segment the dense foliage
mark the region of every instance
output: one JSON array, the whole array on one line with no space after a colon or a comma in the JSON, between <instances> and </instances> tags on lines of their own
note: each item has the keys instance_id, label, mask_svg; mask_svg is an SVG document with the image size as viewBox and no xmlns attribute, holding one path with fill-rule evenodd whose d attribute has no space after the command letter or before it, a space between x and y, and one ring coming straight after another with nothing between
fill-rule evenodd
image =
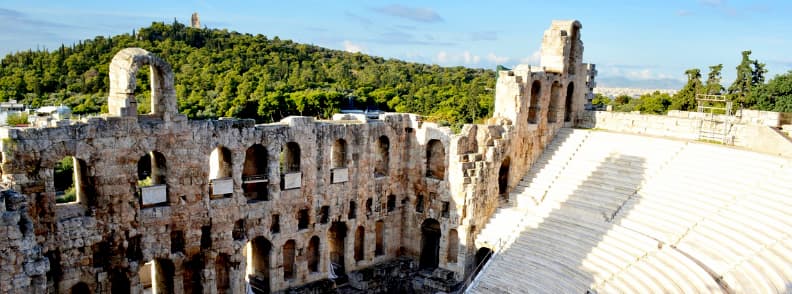
<instances>
[{"instance_id":1,"label":"dense foliage","mask_svg":"<svg viewBox=\"0 0 792 294\"><path fill-rule=\"evenodd\" d=\"M175 22L171 24L156 23L132 33L109 37L98 37L52 51L26 51L7 55L0 63L0 101L16 99L33 107L63 104L71 107L75 114L106 112L106 98L109 87L108 66L114 54L125 47L140 47L157 54L171 64L175 73L175 83L180 111L191 118L241 117L266 122L276 121L288 115L329 116L350 98L363 107L375 107L387 111L410 112L426 115L430 120L446 121L456 125L489 117L493 106L495 71L457 67L449 68L380 58L358 53L350 53L258 35L242 34L219 29L194 29ZM148 112L148 70L138 72L138 103L140 112Z\"/></svg>"}]
</instances>

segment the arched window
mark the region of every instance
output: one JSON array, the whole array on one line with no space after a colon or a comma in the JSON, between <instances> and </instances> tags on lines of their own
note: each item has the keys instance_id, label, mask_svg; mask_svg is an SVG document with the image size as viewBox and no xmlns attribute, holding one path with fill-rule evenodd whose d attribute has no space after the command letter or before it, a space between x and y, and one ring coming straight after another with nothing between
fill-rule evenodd
<instances>
[{"instance_id":1,"label":"arched window","mask_svg":"<svg viewBox=\"0 0 792 294\"><path fill-rule=\"evenodd\" d=\"M143 113L150 113L164 118L168 114L177 114L176 93L174 88L172 68L168 63L142 48L128 48L120 51L113 57L110 67L110 88L108 100L108 109L110 114L116 116L136 116L138 112ZM151 100L148 107L142 104L139 110L138 108L140 98ZM140 91L136 88L145 89L145 84L149 84L148 89ZM137 80L141 80L141 88L137 84ZM148 72L144 69L145 65L149 65ZM148 75L148 83L145 82Z\"/></svg>"},{"instance_id":2,"label":"arched window","mask_svg":"<svg viewBox=\"0 0 792 294\"><path fill-rule=\"evenodd\" d=\"M248 242L246 248L247 266L246 271L247 275L247 279L255 292L260 293L270 293L270 257L272 245L266 238L259 236Z\"/></svg>"},{"instance_id":3,"label":"arched window","mask_svg":"<svg viewBox=\"0 0 792 294\"><path fill-rule=\"evenodd\" d=\"M355 236L354 257L356 262L363 260L365 257L365 246L364 248L365 240L365 231L363 227L359 226L356 231Z\"/></svg>"},{"instance_id":4,"label":"arched window","mask_svg":"<svg viewBox=\"0 0 792 294\"><path fill-rule=\"evenodd\" d=\"M449 232L448 242L447 257L447 261L450 263L456 263L458 254L459 244L458 234L457 230L453 229L452 228Z\"/></svg>"},{"instance_id":5,"label":"arched window","mask_svg":"<svg viewBox=\"0 0 792 294\"><path fill-rule=\"evenodd\" d=\"M539 102L540 104L541 86L541 82L537 80L532 83L530 92L531 92L530 96L530 100L528 118L528 124L537 124L540 112L540 107Z\"/></svg>"},{"instance_id":6,"label":"arched window","mask_svg":"<svg viewBox=\"0 0 792 294\"><path fill-rule=\"evenodd\" d=\"M346 159L347 157L347 146L346 141L342 139L337 139L334 143L332 147L332 154L331 158L332 164L332 168L343 168L347 167Z\"/></svg>"},{"instance_id":7,"label":"arched window","mask_svg":"<svg viewBox=\"0 0 792 294\"><path fill-rule=\"evenodd\" d=\"M375 155L375 176L385 176L388 174L389 164L389 151L390 145L388 137L384 136L380 136L377 141L377 149Z\"/></svg>"},{"instance_id":8,"label":"arched window","mask_svg":"<svg viewBox=\"0 0 792 294\"><path fill-rule=\"evenodd\" d=\"M224 253L219 253L215 259L215 276L217 293L219 294L232 293L231 289L230 278L230 259L229 255Z\"/></svg>"},{"instance_id":9,"label":"arched window","mask_svg":"<svg viewBox=\"0 0 792 294\"><path fill-rule=\"evenodd\" d=\"M309 272L319 272L320 254L320 240L318 236L313 236L310 240L308 245L307 254L307 258L308 268Z\"/></svg>"},{"instance_id":10,"label":"arched window","mask_svg":"<svg viewBox=\"0 0 792 294\"><path fill-rule=\"evenodd\" d=\"M571 81L567 87L567 91L565 105L565 112L564 121L567 122L571 122L572 116L572 110L574 94L574 83L572 82Z\"/></svg>"},{"instance_id":11,"label":"arched window","mask_svg":"<svg viewBox=\"0 0 792 294\"><path fill-rule=\"evenodd\" d=\"M428 142L426 152L426 176L431 178L440 179L444 179L445 173L445 150L443 144L439 140L433 139Z\"/></svg>"},{"instance_id":12,"label":"arched window","mask_svg":"<svg viewBox=\"0 0 792 294\"><path fill-rule=\"evenodd\" d=\"M375 227L376 244L375 249L375 255L378 256L383 255L385 254L384 239L384 221L380 220L376 222Z\"/></svg>"},{"instance_id":13,"label":"arched window","mask_svg":"<svg viewBox=\"0 0 792 294\"><path fill-rule=\"evenodd\" d=\"M422 235L421 244L422 242L419 267L423 269L428 268L432 269L438 267L439 263L439 244L441 236L440 225L438 221L434 219L426 219L421 226Z\"/></svg>"},{"instance_id":14,"label":"arched window","mask_svg":"<svg viewBox=\"0 0 792 294\"><path fill-rule=\"evenodd\" d=\"M282 150L280 157L280 165L281 173L293 173L300 172L300 159L301 161L300 147L297 143L293 142L288 142Z\"/></svg>"},{"instance_id":15,"label":"arched window","mask_svg":"<svg viewBox=\"0 0 792 294\"><path fill-rule=\"evenodd\" d=\"M508 197L508 183L509 177L510 161L510 157L506 157L502 162L499 169L498 180L498 187L499 195L503 196Z\"/></svg>"},{"instance_id":16,"label":"arched window","mask_svg":"<svg viewBox=\"0 0 792 294\"><path fill-rule=\"evenodd\" d=\"M242 173L243 191L246 197L249 201L268 200L268 164L268 155L266 150L261 144L254 144L246 150L245 160Z\"/></svg>"},{"instance_id":17,"label":"arched window","mask_svg":"<svg viewBox=\"0 0 792 294\"><path fill-rule=\"evenodd\" d=\"M93 186L89 181L87 165L83 160L71 156L67 156L55 164L54 173L54 185L56 197L56 203L80 203L87 206L91 206L95 204L94 194L92 190Z\"/></svg>"},{"instance_id":18,"label":"arched window","mask_svg":"<svg viewBox=\"0 0 792 294\"><path fill-rule=\"evenodd\" d=\"M300 164L301 158L300 148L298 144L294 142L289 142L284 146L280 155L280 168L282 175L282 189L286 190L289 189L296 189L301 187L301 168Z\"/></svg>"},{"instance_id":19,"label":"arched window","mask_svg":"<svg viewBox=\"0 0 792 294\"><path fill-rule=\"evenodd\" d=\"M214 198L230 197L233 192L232 167L232 155L230 150L222 146L219 146L214 149L210 155L209 179L210 179L212 188L211 197Z\"/></svg>"},{"instance_id":20,"label":"arched window","mask_svg":"<svg viewBox=\"0 0 792 294\"><path fill-rule=\"evenodd\" d=\"M283 270L284 280L294 279L295 275L295 252L296 248L295 244L295 240L289 239L283 246L282 252L283 258Z\"/></svg>"},{"instance_id":21,"label":"arched window","mask_svg":"<svg viewBox=\"0 0 792 294\"><path fill-rule=\"evenodd\" d=\"M138 177L137 186L140 190L139 192L141 203L144 207L167 203L167 192L166 181L167 167L165 157L160 153L156 151L152 151L142 156L138 162L137 167L137 173Z\"/></svg>"},{"instance_id":22,"label":"arched window","mask_svg":"<svg viewBox=\"0 0 792 294\"><path fill-rule=\"evenodd\" d=\"M333 222L328 232L330 260L335 271L336 269L336 274L345 273L345 240L347 233L347 225L343 222Z\"/></svg>"},{"instance_id":23,"label":"arched window","mask_svg":"<svg viewBox=\"0 0 792 294\"><path fill-rule=\"evenodd\" d=\"M558 81L554 81L551 87L551 98L549 107L548 111L547 122L549 123L553 123L557 122L560 110L561 110L561 85Z\"/></svg>"}]
</instances>

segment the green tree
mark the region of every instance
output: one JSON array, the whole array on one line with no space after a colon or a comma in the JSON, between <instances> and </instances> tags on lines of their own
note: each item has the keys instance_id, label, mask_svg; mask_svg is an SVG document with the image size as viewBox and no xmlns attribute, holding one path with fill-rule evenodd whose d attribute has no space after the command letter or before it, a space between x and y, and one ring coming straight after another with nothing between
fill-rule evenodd
<instances>
[{"instance_id":1,"label":"green tree","mask_svg":"<svg viewBox=\"0 0 792 294\"><path fill-rule=\"evenodd\" d=\"M704 86L704 93L711 95L719 95L723 92L724 88L721 84L721 72L723 67L722 63L717 65L711 66L709 68L710 70L708 74L708 78Z\"/></svg>"},{"instance_id":2,"label":"green tree","mask_svg":"<svg viewBox=\"0 0 792 294\"><path fill-rule=\"evenodd\" d=\"M8 125L12 125L10 126L17 125L24 125L28 123L28 114L26 113L12 113L7 116L6 123Z\"/></svg>"},{"instance_id":3,"label":"green tree","mask_svg":"<svg viewBox=\"0 0 792 294\"><path fill-rule=\"evenodd\" d=\"M773 78L766 84L761 85L751 93L751 100L756 101L755 108L761 110L784 112L792 112L792 70L784 74L778 75Z\"/></svg>"},{"instance_id":4,"label":"green tree","mask_svg":"<svg viewBox=\"0 0 792 294\"><path fill-rule=\"evenodd\" d=\"M696 95L702 92L703 86L701 80L701 74L699 69L693 68L685 71L685 73L688 77L688 80L685 86L673 96L669 109L678 110L683 110L687 111L696 109Z\"/></svg>"},{"instance_id":5,"label":"green tree","mask_svg":"<svg viewBox=\"0 0 792 294\"><path fill-rule=\"evenodd\" d=\"M610 98L599 93L597 93L592 100L592 105L595 107L599 108L603 108L610 104L611 103L611 99Z\"/></svg>"}]
</instances>

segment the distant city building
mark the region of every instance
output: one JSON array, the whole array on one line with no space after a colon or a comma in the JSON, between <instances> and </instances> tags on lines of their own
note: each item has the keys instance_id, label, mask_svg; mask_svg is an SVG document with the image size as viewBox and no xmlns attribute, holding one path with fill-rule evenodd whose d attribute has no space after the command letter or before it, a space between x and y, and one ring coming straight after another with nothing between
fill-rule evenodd
<instances>
[{"instance_id":1,"label":"distant city building","mask_svg":"<svg viewBox=\"0 0 792 294\"><path fill-rule=\"evenodd\" d=\"M641 96L641 95L654 93L655 92L665 93L671 95L673 95L678 91L674 89L657 89L635 88L626 88L604 87L597 87L593 89L595 94L601 94L608 97L613 98L618 96L625 95L636 98Z\"/></svg>"},{"instance_id":2,"label":"distant city building","mask_svg":"<svg viewBox=\"0 0 792 294\"><path fill-rule=\"evenodd\" d=\"M46 106L39 108L35 111L35 116L29 120L36 126L41 127L57 126L59 122L64 121L68 121L71 117L72 112L70 108L66 106L60 105L62 106Z\"/></svg>"},{"instance_id":3,"label":"distant city building","mask_svg":"<svg viewBox=\"0 0 792 294\"><path fill-rule=\"evenodd\" d=\"M201 28L201 25L199 16L197 12L194 12L191 17L191 27L194 28Z\"/></svg>"},{"instance_id":4,"label":"distant city building","mask_svg":"<svg viewBox=\"0 0 792 294\"><path fill-rule=\"evenodd\" d=\"M18 114L26 112L26 108L23 104L19 103L15 100L11 100L7 102L0 102L0 124L5 125L7 124L7 120L8 116L14 114Z\"/></svg>"}]
</instances>

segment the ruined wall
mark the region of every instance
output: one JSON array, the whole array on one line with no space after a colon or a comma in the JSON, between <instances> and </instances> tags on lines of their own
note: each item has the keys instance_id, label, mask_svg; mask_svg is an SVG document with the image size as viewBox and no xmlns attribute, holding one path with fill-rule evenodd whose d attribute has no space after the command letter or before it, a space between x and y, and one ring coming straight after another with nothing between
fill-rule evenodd
<instances>
[{"instance_id":1,"label":"ruined wall","mask_svg":"<svg viewBox=\"0 0 792 294\"><path fill-rule=\"evenodd\" d=\"M498 206L499 196L515 186L559 128L573 125L582 112L591 72L584 70L578 22L554 25L546 32L543 52L561 52L561 71L540 71L524 66L499 73L494 116L487 125L466 125L458 135L411 114L384 114L378 120L341 116L332 121L319 121L306 117L289 117L278 123L257 125L251 120L211 120L191 121L176 112L171 66L143 49L125 49L118 53L111 64L110 116L49 128L11 128L2 130L2 186L24 195L27 205L8 212L30 222L24 228L7 222L3 229L20 231L0 244L8 253L0 257L0 283L4 292L64 292L87 289L97 293L139 292L150 286L168 293L244 293L247 283L256 289L284 290L331 277L331 261L340 263L334 274L359 270L402 256L415 259L420 266L450 269L459 281L470 275L475 264L474 238ZM65 156L73 156L78 178L76 202L56 204L55 166ZM152 114L136 115L134 76L139 66L152 66Z\"/></svg>"}]
</instances>

